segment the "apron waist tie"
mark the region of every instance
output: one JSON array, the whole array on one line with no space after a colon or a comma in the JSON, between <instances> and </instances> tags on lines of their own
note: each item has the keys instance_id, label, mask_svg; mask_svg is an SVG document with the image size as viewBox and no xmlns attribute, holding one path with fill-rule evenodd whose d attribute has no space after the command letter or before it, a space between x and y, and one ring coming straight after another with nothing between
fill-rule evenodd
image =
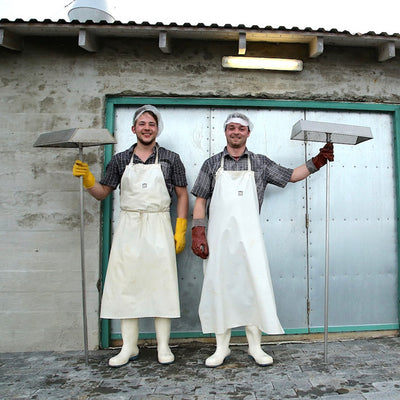
<instances>
[{"instance_id":1,"label":"apron waist tie","mask_svg":"<svg viewBox=\"0 0 400 400\"><path fill-rule=\"evenodd\" d=\"M164 210L151 211L145 210L133 210L122 208L121 207L121 211L129 212L133 213L144 214L164 213L168 212L169 214L169 208Z\"/></svg>"}]
</instances>

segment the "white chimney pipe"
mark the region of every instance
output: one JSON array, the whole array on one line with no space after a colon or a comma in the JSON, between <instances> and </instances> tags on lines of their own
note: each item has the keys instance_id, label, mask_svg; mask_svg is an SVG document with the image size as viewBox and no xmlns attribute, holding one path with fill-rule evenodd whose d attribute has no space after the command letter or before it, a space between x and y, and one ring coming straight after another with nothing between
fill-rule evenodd
<instances>
[{"instance_id":1,"label":"white chimney pipe","mask_svg":"<svg viewBox=\"0 0 400 400\"><path fill-rule=\"evenodd\" d=\"M85 22L91 20L94 22L106 21L111 23L115 21L115 18L110 14L111 7L107 4L110 3L106 0L76 0L73 5L68 14L70 21L77 20L81 22Z\"/></svg>"}]
</instances>

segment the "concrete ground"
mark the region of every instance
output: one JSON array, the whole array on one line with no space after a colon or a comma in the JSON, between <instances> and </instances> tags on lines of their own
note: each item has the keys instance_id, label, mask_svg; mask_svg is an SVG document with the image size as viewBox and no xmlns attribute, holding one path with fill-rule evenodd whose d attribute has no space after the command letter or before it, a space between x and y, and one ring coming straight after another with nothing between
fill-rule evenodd
<instances>
[{"instance_id":1,"label":"concrete ground","mask_svg":"<svg viewBox=\"0 0 400 400\"><path fill-rule=\"evenodd\" d=\"M85 365L84 352L56 352L6 353L0 354L0 398L5 400L24 399L52 400L57 399L79 400L90 399L130 400L143 399L203 400L216 399L266 399L270 400L295 399L354 400L400 400L400 337L347 340L328 342L328 364L324 363L324 343L280 343L263 345L264 350L274 357L274 365L269 367L258 367L247 357L247 345L233 345L231 356L223 366L213 369L204 367L204 361L214 350L214 346L198 342L173 346L176 362L170 365L161 365L157 363L155 347L141 347L139 359L121 368L109 368L107 362L108 358L117 353L119 349L94 351L89 353L89 366Z\"/></svg>"}]
</instances>

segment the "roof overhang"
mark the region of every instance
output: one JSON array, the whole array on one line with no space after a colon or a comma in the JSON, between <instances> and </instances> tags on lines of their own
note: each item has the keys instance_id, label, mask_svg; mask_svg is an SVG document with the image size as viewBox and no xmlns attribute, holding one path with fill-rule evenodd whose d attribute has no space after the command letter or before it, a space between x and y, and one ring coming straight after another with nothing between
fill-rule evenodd
<instances>
[{"instance_id":1,"label":"roof overhang","mask_svg":"<svg viewBox=\"0 0 400 400\"><path fill-rule=\"evenodd\" d=\"M185 24L181 25L173 24L165 25L160 23L154 24L145 23L138 24L134 22L124 23L118 22L108 23L104 21L96 23L89 21L83 23L76 21L68 22L61 20L55 22L48 20L40 22L35 20L25 21L20 20L12 21L2 19L0 23L0 45L20 52L23 48L23 38L34 36L57 37L76 37L80 47L92 52L97 51L102 39L109 38L147 38L158 39L160 50L166 53L171 53L171 41L185 39L190 40L213 41L236 41L238 45L238 54L246 54L246 44L250 42L305 44L309 46L309 57L318 57L323 51L325 46L371 47L377 48L379 61L385 61L394 57L396 49L400 48L400 34L389 35L385 33L378 34L371 32L364 34L351 34L347 31L339 32L335 30L327 31L323 29L314 30L307 28L303 30L296 28L288 29L283 27L275 28L269 27L261 28L257 26L247 27L243 25L235 26L228 25L220 26L215 24L208 26L201 24L195 25Z\"/></svg>"}]
</instances>

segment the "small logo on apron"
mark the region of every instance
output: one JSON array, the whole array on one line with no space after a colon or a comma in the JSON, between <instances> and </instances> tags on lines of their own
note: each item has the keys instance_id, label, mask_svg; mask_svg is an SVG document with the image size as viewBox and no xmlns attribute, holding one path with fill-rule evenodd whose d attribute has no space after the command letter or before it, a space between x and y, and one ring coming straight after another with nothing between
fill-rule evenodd
<instances>
[{"instance_id":1,"label":"small logo on apron","mask_svg":"<svg viewBox=\"0 0 400 400\"><path fill-rule=\"evenodd\" d=\"M147 187L147 183L142 183L142 189L146 189Z\"/></svg>"},{"instance_id":2,"label":"small logo on apron","mask_svg":"<svg viewBox=\"0 0 400 400\"><path fill-rule=\"evenodd\" d=\"M243 191L238 191L238 196L243 196Z\"/></svg>"}]
</instances>

